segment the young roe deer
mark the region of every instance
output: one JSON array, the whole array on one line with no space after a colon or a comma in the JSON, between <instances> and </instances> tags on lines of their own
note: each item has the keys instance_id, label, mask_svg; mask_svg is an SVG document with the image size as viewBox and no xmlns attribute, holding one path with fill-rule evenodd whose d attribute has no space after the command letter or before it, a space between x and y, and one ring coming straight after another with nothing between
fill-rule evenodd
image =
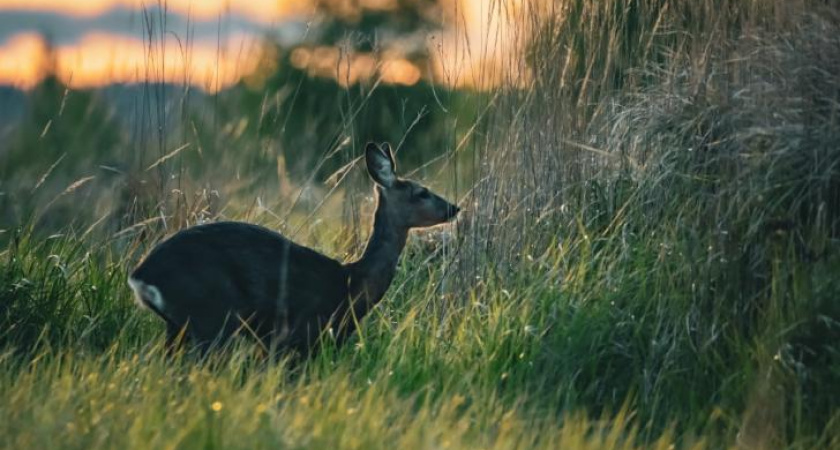
<instances>
[{"instance_id":1,"label":"young roe deer","mask_svg":"<svg viewBox=\"0 0 840 450\"><path fill-rule=\"evenodd\" d=\"M305 354L316 344L322 332L331 326L339 343L354 331L356 325L383 297L394 277L398 261L411 228L432 226L452 220L459 213L459 208L415 182L398 178L395 172L396 166L389 144L368 143L365 150L367 170L376 185L377 203L372 232L363 255L359 260L344 264L293 242L278 233L256 225L237 222L223 222L195 226L181 231L157 246L129 277L128 282L138 302L155 312L166 322L167 348L172 350L182 334L206 351L212 343L223 343L239 330L245 330L263 342L276 345L278 349L293 349Z\"/></svg>"}]
</instances>

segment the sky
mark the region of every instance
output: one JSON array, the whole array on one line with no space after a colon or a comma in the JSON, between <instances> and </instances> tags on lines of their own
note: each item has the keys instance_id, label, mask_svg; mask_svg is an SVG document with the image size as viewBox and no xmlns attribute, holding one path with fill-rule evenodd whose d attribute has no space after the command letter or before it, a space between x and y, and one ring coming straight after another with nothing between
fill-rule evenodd
<instances>
[{"instance_id":1,"label":"sky","mask_svg":"<svg viewBox=\"0 0 840 450\"><path fill-rule=\"evenodd\" d=\"M261 42L267 36L284 44L299 42L305 35L315 7L307 0L169 0L165 2L153 0L0 0L0 84L25 89L31 88L41 80L49 66L63 82L74 88L89 88L115 83L133 83L146 80L187 83L210 92L225 88L256 69L261 55ZM462 44L451 30L431 39L434 62L433 72L440 78L453 78L451 72L456 71L457 84L478 84L471 72L482 72L474 54L467 55ZM419 81L421 70L397 56L385 61L375 61L361 54L351 65L349 81L378 72L386 83L412 84ZM486 0L444 0L445 6L458 12L460 29L473 40L474 48L488 48L486 44L474 45L488 34L488 12L483 5ZM337 49L304 49L291 59L311 68L310 73L329 72L338 56ZM392 0L360 0L364 4L387 9ZM486 54L497 54L505 40L494 38Z\"/></svg>"}]
</instances>

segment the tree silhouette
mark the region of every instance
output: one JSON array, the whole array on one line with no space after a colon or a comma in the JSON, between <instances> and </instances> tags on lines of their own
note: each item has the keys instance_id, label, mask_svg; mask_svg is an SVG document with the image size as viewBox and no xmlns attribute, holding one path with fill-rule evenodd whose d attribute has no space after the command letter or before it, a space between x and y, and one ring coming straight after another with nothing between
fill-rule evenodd
<instances>
[{"instance_id":1,"label":"tree silhouette","mask_svg":"<svg viewBox=\"0 0 840 450\"><path fill-rule=\"evenodd\" d=\"M377 46L398 47L407 50L403 56L412 59L425 57L424 37L427 32L441 29L442 8L437 0L354 0L350 1L340 0L317 0L317 7L325 19L316 32L316 39L326 45L339 45L349 37L357 44L356 51L375 51Z\"/></svg>"},{"instance_id":2,"label":"tree silhouette","mask_svg":"<svg viewBox=\"0 0 840 450\"><path fill-rule=\"evenodd\" d=\"M291 48L276 45L268 52L275 56L272 72L257 89L252 88L245 110L259 110L258 133L280 145L291 174L303 177L317 167L321 176L327 176L348 162L348 153L319 162L322 156L341 146L349 145L357 151L369 140L403 142L409 151L399 157L404 168L416 167L450 149L454 134L445 117L456 114L468 124L474 111L456 91L448 93L445 107L439 95L444 88L432 86L429 75L408 85L377 83L387 60L407 59L421 72L427 71L429 54L426 45L428 34L443 28L443 8L438 0L358 0L349 2L336 0L318 0L317 5L321 18L314 23L305 41ZM373 75L343 78L341 64L351 65L353 58L370 57L378 62ZM324 71L313 77L312 62L307 66L295 58L296 51L306 51L314 59L320 54L334 57L329 64L319 64Z\"/></svg>"}]
</instances>

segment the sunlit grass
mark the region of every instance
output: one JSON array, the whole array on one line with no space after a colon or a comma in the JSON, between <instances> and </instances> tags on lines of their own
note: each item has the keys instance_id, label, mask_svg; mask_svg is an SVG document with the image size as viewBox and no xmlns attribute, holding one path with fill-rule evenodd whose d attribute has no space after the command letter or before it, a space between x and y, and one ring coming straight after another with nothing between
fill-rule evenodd
<instances>
[{"instance_id":1,"label":"sunlit grass","mask_svg":"<svg viewBox=\"0 0 840 450\"><path fill-rule=\"evenodd\" d=\"M96 448L338 448L535 448L641 448L633 442L638 432L626 411L610 421L591 420L581 415L545 416L522 405L507 405L479 390L458 386L435 392L427 389L409 397L398 393L399 374L384 370L362 379L341 369L291 377L283 364L254 364L236 356L213 367L180 361L172 363L153 353L138 354L114 347L101 356L41 354L23 374L3 366L3 410L13 410L16 414L4 416L1 441L4 448L41 447ZM674 436L668 433L651 446L666 449Z\"/></svg>"}]
</instances>

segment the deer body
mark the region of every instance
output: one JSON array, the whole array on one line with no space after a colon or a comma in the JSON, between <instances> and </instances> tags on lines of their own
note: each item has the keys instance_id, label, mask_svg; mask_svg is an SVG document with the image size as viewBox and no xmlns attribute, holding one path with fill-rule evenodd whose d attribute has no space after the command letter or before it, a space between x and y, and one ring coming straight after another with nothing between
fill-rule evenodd
<instances>
[{"instance_id":1,"label":"deer body","mask_svg":"<svg viewBox=\"0 0 840 450\"><path fill-rule=\"evenodd\" d=\"M129 283L138 301L162 317L167 325L167 345L171 347L181 333L205 349L213 342L222 343L238 331L243 330L263 341L305 353L316 344L321 333L331 326L339 343L354 331L356 324L381 300L391 283L410 228L446 222L457 215L458 208L413 182L396 178L393 157L387 145L368 144L366 151L367 169L377 185L377 205L373 230L363 256L359 260L344 264L293 242L278 233L256 225L238 222L223 222L197 226L182 231L157 246L130 276Z\"/></svg>"}]
</instances>

